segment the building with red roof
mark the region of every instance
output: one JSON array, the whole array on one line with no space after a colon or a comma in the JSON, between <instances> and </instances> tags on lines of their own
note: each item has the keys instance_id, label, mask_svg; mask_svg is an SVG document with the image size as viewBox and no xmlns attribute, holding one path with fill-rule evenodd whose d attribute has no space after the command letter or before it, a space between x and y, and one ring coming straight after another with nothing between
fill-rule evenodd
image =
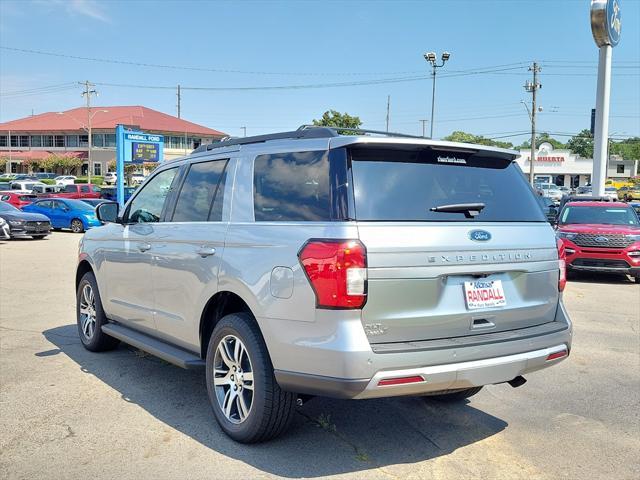
<instances>
[{"instance_id":1,"label":"building with red roof","mask_svg":"<svg viewBox=\"0 0 640 480\"><path fill-rule=\"evenodd\" d=\"M109 162L115 159L115 129L117 124L122 124L133 129L164 136L164 159L172 159L186 154L200 145L216 141L225 136L225 133L170 115L142 106L94 106L89 109L82 107L60 112L49 112L7 122L0 124L0 161L7 172L20 173L44 171L45 160L54 157L74 158L84 160L76 173L85 176L91 167L91 175L103 175L108 169ZM92 132L91 166L88 159L88 134L90 124Z\"/></svg>"}]
</instances>

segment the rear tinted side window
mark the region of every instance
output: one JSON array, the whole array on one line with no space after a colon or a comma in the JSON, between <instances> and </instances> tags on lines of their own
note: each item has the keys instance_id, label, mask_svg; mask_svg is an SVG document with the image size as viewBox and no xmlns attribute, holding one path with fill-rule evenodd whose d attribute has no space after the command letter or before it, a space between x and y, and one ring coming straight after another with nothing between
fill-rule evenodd
<instances>
[{"instance_id":1,"label":"rear tinted side window","mask_svg":"<svg viewBox=\"0 0 640 480\"><path fill-rule=\"evenodd\" d=\"M254 213L256 221L331 221L331 206L329 178L329 160L327 151L311 151L256 156L254 167Z\"/></svg>"},{"instance_id":2,"label":"rear tinted side window","mask_svg":"<svg viewBox=\"0 0 640 480\"><path fill-rule=\"evenodd\" d=\"M177 199L172 221L177 222L212 221L222 221L222 203L226 173L226 167L228 160L218 160L191 164Z\"/></svg>"},{"instance_id":3,"label":"rear tinted side window","mask_svg":"<svg viewBox=\"0 0 640 480\"><path fill-rule=\"evenodd\" d=\"M64 191L68 193L73 193L77 192L77 187L74 185L66 185Z\"/></svg>"},{"instance_id":4,"label":"rear tinted side window","mask_svg":"<svg viewBox=\"0 0 640 480\"><path fill-rule=\"evenodd\" d=\"M84 185L80 187L80 191L83 193L89 193L90 191L90 189L88 185Z\"/></svg>"}]
</instances>

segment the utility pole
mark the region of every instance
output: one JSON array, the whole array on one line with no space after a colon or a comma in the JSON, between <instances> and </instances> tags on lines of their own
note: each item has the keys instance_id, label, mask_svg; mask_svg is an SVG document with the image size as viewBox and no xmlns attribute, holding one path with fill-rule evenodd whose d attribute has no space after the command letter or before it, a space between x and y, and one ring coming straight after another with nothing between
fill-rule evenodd
<instances>
[{"instance_id":1,"label":"utility pole","mask_svg":"<svg viewBox=\"0 0 640 480\"><path fill-rule=\"evenodd\" d=\"M177 118L181 118L181 89L179 83L177 86L177 102L176 106L177 110Z\"/></svg>"},{"instance_id":2,"label":"utility pole","mask_svg":"<svg viewBox=\"0 0 640 480\"><path fill-rule=\"evenodd\" d=\"M425 137L426 125L426 124L428 120L426 119L422 119L418 121L422 123L422 137Z\"/></svg>"},{"instance_id":3,"label":"utility pole","mask_svg":"<svg viewBox=\"0 0 640 480\"><path fill-rule=\"evenodd\" d=\"M536 91L543 86L538 82L537 75L541 70L539 66L535 61L529 69L533 73L533 82L527 81L524 86L525 90L530 93L532 93L532 105L530 114L531 126L531 144L530 165L529 180L532 187L534 183L534 168L536 145L536 115L537 111L536 96Z\"/></svg>"},{"instance_id":4,"label":"utility pole","mask_svg":"<svg viewBox=\"0 0 640 480\"><path fill-rule=\"evenodd\" d=\"M81 94L86 97L87 120L88 140L88 162L87 183L91 183L92 161L92 126L91 103L91 95L98 95L98 92L93 88L95 85L91 83L87 80L88 81L83 82L85 89Z\"/></svg>"},{"instance_id":5,"label":"utility pole","mask_svg":"<svg viewBox=\"0 0 640 480\"><path fill-rule=\"evenodd\" d=\"M11 172L12 158L12 153L11 134L11 130L9 130L8 133L8 138L9 154L9 158L7 168L5 173L13 173Z\"/></svg>"},{"instance_id":6,"label":"utility pole","mask_svg":"<svg viewBox=\"0 0 640 480\"><path fill-rule=\"evenodd\" d=\"M389 132L389 128L390 110L390 95L388 95L387 101L386 120L386 131Z\"/></svg>"},{"instance_id":7,"label":"utility pole","mask_svg":"<svg viewBox=\"0 0 640 480\"><path fill-rule=\"evenodd\" d=\"M243 136L246 137L247 128L248 127L244 126L240 128L243 130Z\"/></svg>"}]
</instances>

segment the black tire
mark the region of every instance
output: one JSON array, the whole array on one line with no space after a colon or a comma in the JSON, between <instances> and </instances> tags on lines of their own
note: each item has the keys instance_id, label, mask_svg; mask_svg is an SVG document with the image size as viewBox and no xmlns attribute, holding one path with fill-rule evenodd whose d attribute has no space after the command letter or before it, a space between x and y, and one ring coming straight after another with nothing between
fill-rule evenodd
<instances>
[{"instance_id":1,"label":"black tire","mask_svg":"<svg viewBox=\"0 0 640 480\"><path fill-rule=\"evenodd\" d=\"M82 278L78 285L76 302L76 306L78 333L82 344L88 351L98 352L112 350L118 346L119 340L112 337L102 332L101 326L108 322L102 306L100 295L98 289L96 280L93 272L87 272ZM81 314L81 306L85 304L86 300L84 297L85 287L89 287L93 293L93 309L95 313L95 320L93 328L87 326Z\"/></svg>"},{"instance_id":2,"label":"black tire","mask_svg":"<svg viewBox=\"0 0 640 480\"><path fill-rule=\"evenodd\" d=\"M32 236L32 239L37 240L41 240L45 238L47 236L45 235L35 235L37 236Z\"/></svg>"},{"instance_id":3,"label":"black tire","mask_svg":"<svg viewBox=\"0 0 640 480\"><path fill-rule=\"evenodd\" d=\"M423 397L429 399L445 402L459 402L464 400L478 393L482 390L482 386L478 387L474 387L462 390L454 391L453 392L434 395Z\"/></svg>"},{"instance_id":4,"label":"black tire","mask_svg":"<svg viewBox=\"0 0 640 480\"><path fill-rule=\"evenodd\" d=\"M75 233L83 233L84 231L84 226L81 220L76 218L75 218L71 220L70 226L71 230Z\"/></svg>"},{"instance_id":5,"label":"black tire","mask_svg":"<svg viewBox=\"0 0 640 480\"><path fill-rule=\"evenodd\" d=\"M274 377L273 368L266 346L258 327L252 317L244 312L224 316L215 327L209 342L206 359L206 377L209 400L217 421L225 433L234 440L243 443L254 443L269 440L283 433L290 424L295 410L296 394L281 390ZM215 363L222 359L220 352L216 355L220 344L224 341L226 346L235 346L235 338L240 340L248 357L249 363L241 363L243 368L238 367L242 378L250 368L253 378L252 385L238 376L228 384L214 386L214 367L217 366L218 376L222 370L227 370L226 374L217 380L234 379L230 364ZM239 396L243 398L242 404L246 406L247 394L252 398L245 418L241 420ZM231 404L229 419L225 414L221 402ZM240 385L231 396L233 381ZM231 400L227 400L227 394Z\"/></svg>"}]
</instances>

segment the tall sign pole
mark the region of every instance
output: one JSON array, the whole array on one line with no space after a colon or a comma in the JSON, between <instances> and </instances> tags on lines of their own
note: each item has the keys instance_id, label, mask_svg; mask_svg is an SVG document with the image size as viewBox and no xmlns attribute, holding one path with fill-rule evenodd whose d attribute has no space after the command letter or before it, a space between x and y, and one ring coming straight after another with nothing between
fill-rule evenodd
<instances>
[{"instance_id":1,"label":"tall sign pole","mask_svg":"<svg viewBox=\"0 0 640 480\"><path fill-rule=\"evenodd\" d=\"M607 174L608 139L612 49L619 43L621 28L621 17L620 0L591 0L590 16L592 33L596 44L599 48L599 55L597 85L594 133L594 152L592 182L593 194L597 196L603 196Z\"/></svg>"}]
</instances>

